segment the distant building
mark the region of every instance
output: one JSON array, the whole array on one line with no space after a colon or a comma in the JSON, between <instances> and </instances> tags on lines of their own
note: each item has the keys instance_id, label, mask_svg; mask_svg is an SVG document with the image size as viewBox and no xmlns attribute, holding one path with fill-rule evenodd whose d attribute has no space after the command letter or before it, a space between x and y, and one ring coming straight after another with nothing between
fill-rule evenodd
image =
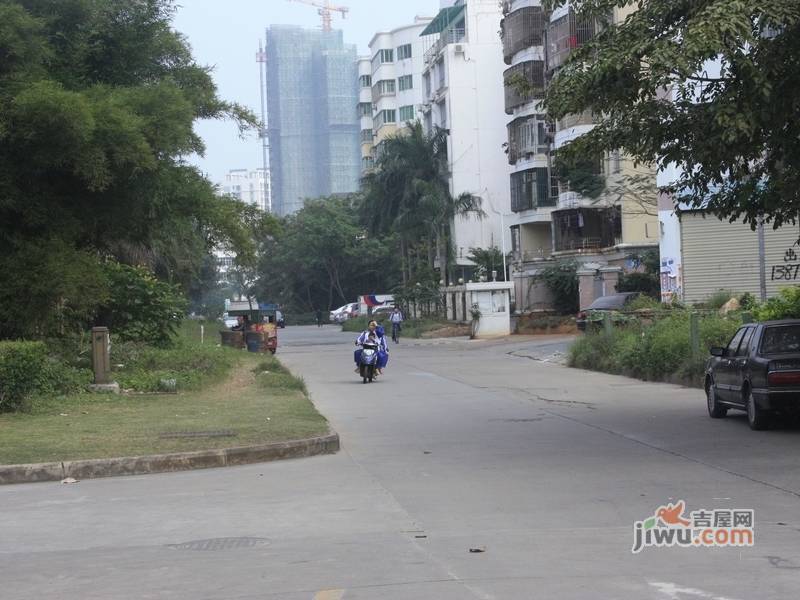
<instances>
[{"instance_id":1,"label":"distant building","mask_svg":"<svg viewBox=\"0 0 800 600\"><path fill-rule=\"evenodd\" d=\"M450 163L450 189L454 196L467 192L482 197L486 218L480 219L474 216L456 217L453 224L453 239L459 274L469 276L472 264L467 258L471 248L502 247L504 235L510 249L509 230L504 225L503 215L510 214L509 181L509 166L502 149L506 139L506 117L502 110L504 100L503 73L504 68L502 44L498 35L502 16L501 4L496 0L458 0L441 2L442 9L421 33L425 50L422 79L423 95L422 115L425 128L429 131L436 126L448 130L448 155Z\"/></svg>"},{"instance_id":2,"label":"distant building","mask_svg":"<svg viewBox=\"0 0 800 600\"><path fill-rule=\"evenodd\" d=\"M423 39L419 35L433 19L424 17L416 17L414 23L385 32L376 32L369 44L371 58L359 60L359 83L361 87L361 96L359 100L359 112L363 115L369 102L371 122L369 133L362 127L362 159L367 149L365 141L370 140L370 159L363 161L362 167L371 168L372 162L380 155L382 144L388 137L402 131L408 123L421 118L424 98L422 74L425 67ZM361 72L370 74L365 77Z\"/></svg>"},{"instance_id":3,"label":"distant building","mask_svg":"<svg viewBox=\"0 0 800 600\"><path fill-rule=\"evenodd\" d=\"M344 45L342 31L309 30L294 26L272 26L267 29L266 53L267 69L266 86L273 211L283 217L300 209L306 199L327 195L350 193L358 190L361 162L359 148L359 123L356 110L358 100L356 54L355 45Z\"/></svg>"},{"instance_id":4,"label":"distant building","mask_svg":"<svg viewBox=\"0 0 800 600\"><path fill-rule=\"evenodd\" d=\"M264 169L260 168L255 170L241 169L233 169L226 174L225 181L222 186L223 192L236 198L247 204L253 205L266 211L270 205L270 182L269 175L265 176Z\"/></svg>"}]
</instances>

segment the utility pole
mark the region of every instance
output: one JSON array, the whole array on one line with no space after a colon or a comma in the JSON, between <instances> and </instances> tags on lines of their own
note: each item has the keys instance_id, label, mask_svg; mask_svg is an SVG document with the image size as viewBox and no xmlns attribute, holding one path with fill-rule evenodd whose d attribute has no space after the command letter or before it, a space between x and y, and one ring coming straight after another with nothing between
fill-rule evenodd
<instances>
[{"instance_id":1,"label":"utility pole","mask_svg":"<svg viewBox=\"0 0 800 600\"><path fill-rule=\"evenodd\" d=\"M259 43L259 50L255 58L259 64L260 86L261 112L261 121L259 135L262 145L263 191L263 205L262 209L271 213L273 208L271 194L269 162L269 140L267 122L267 116L265 96L265 91L267 60L266 51L260 40Z\"/></svg>"}]
</instances>

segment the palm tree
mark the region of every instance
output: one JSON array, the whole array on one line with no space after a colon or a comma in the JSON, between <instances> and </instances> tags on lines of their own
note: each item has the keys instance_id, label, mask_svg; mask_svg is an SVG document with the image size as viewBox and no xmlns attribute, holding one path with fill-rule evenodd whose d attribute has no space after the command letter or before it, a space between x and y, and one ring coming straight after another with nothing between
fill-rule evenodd
<instances>
[{"instance_id":1,"label":"palm tree","mask_svg":"<svg viewBox=\"0 0 800 600\"><path fill-rule=\"evenodd\" d=\"M447 131L438 127L426 134L420 122L416 120L405 131L385 139L374 171L364 178L363 185L365 193L362 211L366 226L376 233L398 232L404 259L404 282L410 279L412 250L427 250L430 266L437 260L441 278L446 280L449 271L452 241L452 226L455 219L473 216L484 218L480 198L467 192L452 196L449 183L449 163L447 155Z\"/></svg>"}]
</instances>

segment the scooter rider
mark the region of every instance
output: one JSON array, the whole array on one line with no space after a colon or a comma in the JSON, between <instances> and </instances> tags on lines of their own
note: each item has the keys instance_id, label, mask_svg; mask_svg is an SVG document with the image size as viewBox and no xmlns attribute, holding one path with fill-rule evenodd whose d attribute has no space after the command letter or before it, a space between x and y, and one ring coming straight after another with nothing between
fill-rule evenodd
<instances>
[{"instance_id":1,"label":"scooter rider","mask_svg":"<svg viewBox=\"0 0 800 600\"><path fill-rule=\"evenodd\" d=\"M377 373L381 374L388 361L388 349L382 327L378 326L377 322L373 320L368 323L368 329L361 333L355 342L358 347L364 344L374 344L378 350L378 354ZM356 366L355 372L359 372L359 366L360 368L362 348L358 348L354 353L354 358Z\"/></svg>"}]
</instances>

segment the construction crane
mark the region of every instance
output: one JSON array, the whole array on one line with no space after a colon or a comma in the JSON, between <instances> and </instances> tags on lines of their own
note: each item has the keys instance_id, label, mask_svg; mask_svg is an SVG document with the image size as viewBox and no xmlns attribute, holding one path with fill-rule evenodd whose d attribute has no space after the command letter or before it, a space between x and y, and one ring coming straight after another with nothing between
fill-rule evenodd
<instances>
[{"instance_id":1,"label":"construction crane","mask_svg":"<svg viewBox=\"0 0 800 600\"><path fill-rule=\"evenodd\" d=\"M322 19L322 30L328 32L332 30L333 12L337 12L341 13L342 18L345 18L350 9L345 6L339 6L332 4L330 0L288 0L291 2L296 2L313 6L318 8L318 13Z\"/></svg>"}]
</instances>

